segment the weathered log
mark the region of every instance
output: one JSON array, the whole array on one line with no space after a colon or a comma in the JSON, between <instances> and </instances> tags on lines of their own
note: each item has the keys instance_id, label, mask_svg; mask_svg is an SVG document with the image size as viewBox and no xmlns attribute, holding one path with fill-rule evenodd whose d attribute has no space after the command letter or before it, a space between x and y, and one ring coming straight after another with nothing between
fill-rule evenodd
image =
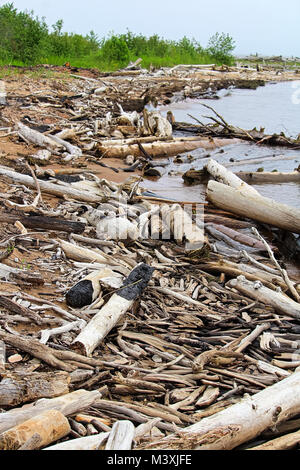
<instances>
[{"instance_id":1,"label":"weathered log","mask_svg":"<svg viewBox=\"0 0 300 470\"><path fill-rule=\"evenodd\" d=\"M260 195L253 187L248 185L237 176L229 170L228 170L222 165L212 159L210 159L204 168L213 176L215 180L227 185L235 189L240 190L246 190L248 194Z\"/></svg>"},{"instance_id":2,"label":"weathered log","mask_svg":"<svg viewBox=\"0 0 300 470\"><path fill-rule=\"evenodd\" d=\"M299 430L293 433L286 434L277 438L270 440L262 444L246 449L247 450L289 450L295 447L299 444L300 440L300 432Z\"/></svg>"},{"instance_id":3,"label":"weathered log","mask_svg":"<svg viewBox=\"0 0 300 470\"><path fill-rule=\"evenodd\" d=\"M32 372L29 374L19 374L14 372L5 374L5 375L0 384L0 406L14 406L41 398L48 398L57 397L69 393L69 386L70 378L68 373L64 372Z\"/></svg>"},{"instance_id":4,"label":"weathered log","mask_svg":"<svg viewBox=\"0 0 300 470\"><path fill-rule=\"evenodd\" d=\"M69 416L82 411L92 405L99 399L101 398L101 394L97 391L76 390L76 391L56 398L46 399L41 399L30 405L26 405L20 408L16 408L1 414L0 427L0 434L13 427L46 411L54 409L60 411L64 416Z\"/></svg>"},{"instance_id":5,"label":"weathered log","mask_svg":"<svg viewBox=\"0 0 300 470\"><path fill-rule=\"evenodd\" d=\"M146 152L153 157L160 157L175 156L180 153L191 151L200 148L210 149L216 146L207 139L200 139L197 141L188 141L182 142L178 141L147 143L143 145ZM143 155L138 144L122 145L118 146L116 145L109 147L99 144L98 149L104 157L125 159L128 155L132 155L135 157L139 157Z\"/></svg>"},{"instance_id":6,"label":"weathered log","mask_svg":"<svg viewBox=\"0 0 300 470\"><path fill-rule=\"evenodd\" d=\"M277 383L250 397L248 397L224 410L213 415L202 419L198 422L180 431L180 436L172 435L165 438L156 443L152 443L142 447L147 450L162 449L166 450L171 449L181 450L184 449L207 450L230 450L235 448L240 445L253 439L267 429L287 420L291 417L299 414L300 398L298 391L300 384L300 372L295 372L288 377Z\"/></svg>"},{"instance_id":7,"label":"weathered log","mask_svg":"<svg viewBox=\"0 0 300 470\"><path fill-rule=\"evenodd\" d=\"M42 319L38 313L28 308L23 306L9 298L4 295L0 295L0 307L2 307L10 311L25 317L27 317L37 324L40 325L43 323Z\"/></svg>"},{"instance_id":8,"label":"weathered log","mask_svg":"<svg viewBox=\"0 0 300 470\"><path fill-rule=\"evenodd\" d=\"M16 450L35 434L38 434L40 438L39 447L43 447L68 435L71 430L68 420L61 412L54 409L50 409L6 431L0 435L0 450Z\"/></svg>"},{"instance_id":9,"label":"weathered log","mask_svg":"<svg viewBox=\"0 0 300 470\"><path fill-rule=\"evenodd\" d=\"M135 430L134 426L131 421L126 420L122 420L114 423L111 431L106 445L105 450L131 450L132 443L134 436Z\"/></svg>"},{"instance_id":10,"label":"weathered log","mask_svg":"<svg viewBox=\"0 0 300 470\"><path fill-rule=\"evenodd\" d=\"M54 367L68 372L72 372L75 368L69 364L66 363L56 358L50 348L42 344L38 341L32 338L24 338L24 337L11 334L0 331L0 338L4 340L5 342L14 346L42 360L48 364Z\"/></svg>"},{"instance_id":11,"label":"weathered log","mask_svg":"<svg viewBox=\"0 0 300 470\"><path fill-rule=\"evenodd\" d=\"M42 449L46 451L51 450L57 451L55 450L97 450L101 445L105 443L109 435L109 431L104 433L102 433L95 435L87 436L76 439L70 440Z\"/></svg>"},{"instance_id":12,"label":"weathered log","mask_svg":"<svg viewBox=\"0 0 300 470\"><path fill-rule=\"evenodd\" d=\"M20 122L18 122L16 126L16 128L21 137L23 137L25 141L41 147L45 147L53 151L57 151L62 147L50 137L43 134L26 126Z\"/></svg>"},{"instance_id":13,"label":"weathered log","mask_svg":"<svg viewBox=\"0 0 300 470\"><path fill-rule=\"evenodd\" d=\"M121 289L111 297L108 301L81 332L73 342L75 346L81 348L86 355L91 355L94 350L101 342L121 318L132 306L135 301L141 294L144 289L147 285L154 269L143 263L142 263L137 265L125 280Z\"/></svg>"},{"instance_id":14,"label":"weathered log","mask_svg":"<svg viewBox=\"0 0 300 470\"><path fill-rule=\"evenodd\" d=\"M108 264L107 259L103 253L103 255L93 250L82 247L60 239L57 240L68 258L78 261L89 262L95 262Z\"/></svg>"},{"instance_id":15,"label":"weathered log","mask_svg":"<svg viewBox=\"0 0 300 470\"><path fill-rule=\"evenodd\" d=\"M246 295L267 305L272 306L276 311L287 314L289 316L299 319L300 317L300 304L296 302L280 292L276 292L264 286L260 283L248 281L244 276L240 276L228 282L229 287L233 287L241 292Z\"/></svg>"},{"instance_id":16,"label":"weathered log","mask_svg":"<svg viewBox=\"0 0 300 470\"><path fill-rule=\"evenodd\" d=\"M283 183L296 182L300 182L300 171L288 172L277 172L279 171L268 172L262 171L264 172L241 172L235 173L240 179L249 184L256 184L263 183L261 184L270 183L276 184Z\"/></svg>"},{"instance_id":17,"label":"weathered log","mask_svg":"<svg viewBox=\"0 0 300 470\"><path fill-rule=\"evenodd\" d=\"M94 193L90 192L86 190L85 191L76 189L71 186L60 186L60 185L41 180L38 180L41 191L61 197L69 197L76 200L87 202L97 203L102 201L102 198ZM28 187L36 189L36 184L34 180L31 176L25 175L11 170L10 168L0 167L0 175L11 180L15 183L19 183L23 184Z\"/></svg>"},{"instance_id":18,"label":"weathered log","mask_svg":"<svg viewBox=\"0 0 300 470\"><path fill-rule=\"evenodd\" d=\"M6 358L6 346L4 342L5 341L0 340L0 374L1 372L1 371L5 370Z\"/></svg>"},{"instance_id":19,"label":"weathered log","mask_svg":"<svg viewBox=\"0 0 300 470\"><path fill-rule=\"evenodd\" d=\"M294 233L300 233L300 210L259 195L250 194L245 190L240 191L220 183L213 181L209 181L207 189L207 197L212 203L221 208L242 216L275 226Z\"/></svg>"},{"instance_id":20,"label":"weathered log","mask_svg":"<svg viewBox=\"0 0 300 470\"><path fill-rule=\"evenodd\" d=\"M61 231L72 233L82 233L85 228L85 223L70 221L53 217L43 216L34 215L30 216L8 214L0 213L0 222L9 223L14 223L19 220L25 227L32 228L37 228L46 230Z\"/></svg>"}]
</instances>

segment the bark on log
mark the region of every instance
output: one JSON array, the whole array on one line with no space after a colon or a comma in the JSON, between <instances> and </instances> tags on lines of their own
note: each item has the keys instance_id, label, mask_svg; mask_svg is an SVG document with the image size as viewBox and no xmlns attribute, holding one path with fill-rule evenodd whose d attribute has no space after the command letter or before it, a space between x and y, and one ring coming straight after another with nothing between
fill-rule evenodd
<instances>
[{"instance_id":1,"label":"bark on log","mask_svg":"<svg viewBox=\"0 0 300 470\"><path fill-rule=\"evenodd\" d=\"M238 215L253 219L261 222L275 226L294 233L300 233L300 210L259 195L250 194L245 190L240 191L220 183L213 181L209 181L207 189L207 198L218 207L229 211Z\"/></svg>"},{"instance_id":2,"label":"bark on log","mask_svg":"<svg viewBox=\"0 0 300 470\"><path fill-rule=\"evenodd\" d=\"M38 434L40 438L39 447L43 447L68 435L71 430L68 420L62 413L54 409L51 409L40 414L6 431L0 435L0 450L15 450L22 446L23 444L35 434Z\"/></svg>"},{"instance_id":3,"label":"bark on log","mask_svg":"<svg viewBox=\"0 0 300 470\"><path fill-rule=\"evenodd\" d=\"M0 406L15 406L24 403L36 400L40 398L51 398L60 396L69 393L69 386L70 378L68 373L64 372L41 372L43 373L33 372L28 374L7 373L0 383Z\"/></svg>"},{"instance_id":4,"label":"bark on log","mask_svg":"<svg viewBox=\"0 0 300 470\"><path fill-rule=\"evenodd\" d=\"M94 350L106 336L133 304L138 297L142 294L142 292L147 285L151 277L153 270L147 264L141 263L134 268L124 282L123 287L117 293L113 294L109 300L93 318L75 339L73 343L75 347L79 347L87 355L91 355Z\"/></svg>"},{"instance_id":5,"label":"bark on log","mask_svg":"<svg viewBox=\"0 0 300 470\"><path fill-rule=\"evenodd\" d=\"M113 272L109 269L101 269L103 270L93 272L88 275L83 279L77 283L67 292L66 297L66 301L68 305L74 308L81 308L92 303L100 294L101 289L99 281L103 278L109 277L113 275Z\"/></svg>"},{"instance_id":6,"label":"bark on log","mask_svg":"<svg viewBox=\"0 0 300 470\"><path fill-rule=\"evenodd\" d=\"M64 416L69 416L82 411L92 405L101 398L101 394L97 391L76 390L78 391L73 392L57 398L45 399L41 399L34 403L20 408L16 408L7 412L1 413L0 428L0 434L13 427L46 411L54 409L60 411Z\"/></svg>"},{"instance_id":7,"label":"bark on log","mask_svg":"<svg viewBox=\"0 0 300 470\"><path fill-rule=\"evenodd\" d=\"M0 222L9 223L14 223L19 220L25 227L36 229L34 228L38 228L46 230L59 231L63 231L69 233L82 233L85 229L85 223L70 221L53 217L43 216L37 216L35 215L29 216L6 214L2 213L0 216Z\"/></svg>"},{"instance_id":8,"label":"bark on log","mask_svg":"<svg viewBox=\"0 0 300 470\"><path fill-rule=\"evenodd\" d=\"M166 450L171 449L181 450L184 449L207 450L230 450L240 445L253 439L269 427L273 427L299 413L300 401L300 396L298 392L300 385L300 372L295 372L285 379L250 397L248 397L218 413L203 419L181 431L179 436L173 435L167 437L156 444L154 443L141 447L144 449L162 449Z\"/></svg>"},{"instance_id":9,"label":"bark on log","mask_svg":"<svg viewBox=\"0 0 300 470\"><path fill-rule=\"evenodd\" d=\"M244 276L240 276L228 282L228 287L233 287L241 292L246 295L267 305L272 306L277 312L284 313L293 318L300 319L300 304L296 302L280 292L276 292L260 284L246 280Z\"/></svg>"}]
</instances>

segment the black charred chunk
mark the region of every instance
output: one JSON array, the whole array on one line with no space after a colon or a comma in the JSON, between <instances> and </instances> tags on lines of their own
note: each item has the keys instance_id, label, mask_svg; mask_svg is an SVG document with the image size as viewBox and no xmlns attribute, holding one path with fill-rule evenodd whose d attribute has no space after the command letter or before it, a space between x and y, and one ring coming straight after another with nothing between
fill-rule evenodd
<instances>
[{"instance_id":1,"label":"black charred chunk","mask_svg":"<svg viewBox=\"0 0 300 470\"><path fill-rule=\"evenodd\" d=\"M93 300L93 295L94 291L93 284L91 280L83 280L79 282L68 291L66 295L66 301L68 305L74 308L80 308L91 304Z\"/></svg>"},{"instance_id":2,"label":"black charred chunk","mask_svg":"<svg viewBox=\"0 0 300 470\"><path fill-rule=\"evenodd\" d=\"M119 296L128 300L134 300L138 298L142 293L151 278L154 268L152 268L145 263L141 263L135 268L131 272L124 282L123 287L119 290L118 294Z\"/></svg>"}]
</instances>

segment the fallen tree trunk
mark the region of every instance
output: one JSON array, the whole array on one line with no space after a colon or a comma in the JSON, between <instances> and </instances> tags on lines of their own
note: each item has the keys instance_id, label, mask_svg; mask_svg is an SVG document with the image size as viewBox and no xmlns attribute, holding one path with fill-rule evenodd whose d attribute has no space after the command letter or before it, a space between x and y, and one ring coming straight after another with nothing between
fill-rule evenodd
<instances>
[{"instance_id":1,"label":"fallen tree trunk","mask_svg":"<svg viewBox=\"0 0 300 470\"><path fill-rule=\"evenodd\" d=\"M96 435L92 435L70 440L56 444L50 447L44 448L45 451L52 450L97 450L101 445L105 443L105 442L109 436L110 432L104 432Z\"/></svg>"},{"instance_id":2,"label":"fallen tree trunk","mask_svg":"<svg viewBox=\"0 0 300 470\"><path fill-rule=\"evenodd\" d=\"M75 339L73 344L81 350L87 355L91 355L94 350L106 336L133 304L137 298L139 298L142 292L147 285L154 269L143 263L142 263L135 267L124 282L123 286L117 293L113 294L109 300L93 318Z\"/></svg>"},{"instance_id":3,"label":"fallen tree trunk","mask_svg":"<svg viewBox=\"0 0 300 470\"><path fill-rule=\"evenodd\" d=\"M28 374L6 373L0 384L0 406L15 406L24 403L36 400L40 398L50 398L60 396L69 393L69 387L70 377L68 373L64 372L44 372L40 373L36 372L32 372Z\"/></svg>"},{"instance_id":4,"label":"fallen tree trunk","mask_svg":"<svg viewBox=\"0 0 300 470\"><path fill-rule=\"evenodd\" d=\"M299 413L300 401L300 396L298 392L300 385L300 372L295 372L288 377L256 394L246 398L220 412L205 418L181 431L179 436L174 434L163 439L158 442L138 447L136 449L158 450L162 449L166 450L170 449L177 450L189 449L200 450L230 450L235 448L240 445L253 439L267 429L285 421Z\"/></svg>"},{"instance_id":5,"label":"fallen tree trunk","mask_svg":"<svg viewBox=\"0 0 300 470\"><path fill-rule=\"evenodd\" d=\"M213 181L209 181L207 189L207 198L218 207L239 215L281 228L294 233L300 233L300 210L259 195L249 194L247 190L240 191L220 183Z\"/></svg>"},{"instance_id":6,"label":"fallen tree trunk","mask_svg":"<svg viewBox=\"0 0 300 470\"><path fill-rule=\"evenodd\" d=\"M95 262L109 264L104 256L97 252L93 250L82 247L63 240L57 239L66 256L71 259L78 261L87 262Z\"/></svg>"},{"instance_id":7,"label":"fallen tree trunk","mask_svg":"<svg viewBox=\"0 0 300 470\"><path fill-rule=\"evenodd\" d=\"M207 139L200 139L197 141L182 141L158 142L142 144L144 149L151 157L162 157L175 156L182 153L194 150L198 148L203 148L208 149L215 148L215 144ZM125 159L128 155L132 155L135 157L141 157L143 155L138 144L122 145L118 146L116 145L109 147L101 144L97 147L103 156L104 157Z\"/></svg>"},{"instance_id":8,"label":"fallen tree trunk","mask_svg":"<svg viewBox=\"0 0 300 470\"><path fill-rule=\"evenodd\" d=\"M71 233L82 233L85 229L85 223L70 221L53 217L43 216L34 215L30 216L8 214L0 213L0 222L9 223L14 223L17 221L19 221L26 227L35 229L36 228L47 230L60 231Z\"/></svg>"},{"instance_id":9,"label":"fallen tree trunk","mask_svg":"<svg viewBox=\"0 0 300 470\"><path fill-rule=\"evenodd\" d=\"M0 435L0 450L16 450L20 447L36 433L40 437L38 447L43 447L68 435L71 430L68 420L62 413L54 409L51 409L40 414L6 431Z\"/></svg>"},{"instance_id":10,"label":"fallen tree trunk","mask_svg":"<svg viewBox=\"0 0 300 470\"><path fill-rule=\"evenodd\" d=\"M246 295L267 305L274 307L276 311L287 314L289 316L295 318L300 319L300 304L296 302L280 292L276 292L260 284L246 280L244 276L240 276L228 282L228 287L233 287L241 292Z\"/></svg>"},{"instance_id":11,"label":"fallen tree trunk","mask_svg":"<svg viewBox=\"0 0 300 470\"><path fill-rule=\"evenodd\" d=\"M41 147L45 147L49 149L49 150L56 151L60 149L61 145L56 142L50 137L43 134L26 126L20 122L18 122L16 126L16 128L20 136L27 142L29 142L37 146Z\"/></svg>"},{"instance_id":12,"label":"fallen tree trunk","mask_svg":"<svg viewBox=\"0 0 300 470\"><path fill-rule=\"evenodd\" d=\"M94 193L90 193L86 191L74 189L71 185L69 186L64 185L62 186L42 180L38 180L41 191L47 193L64 198L69 197L76 200L87 202L94 202L92 203L102 202L102 197L98 196ZM15 183L19 183L23 184L28 187L36 189L36 184L35 180L31 177L11 170L10 168L0 167L0 175L5 177L11 180Z\"/></svg>"},{"instance_id":13,"label":"fallen tree trunk","mask_svg":"<svg viewBox=\"0 0 300 470\"><path fill-rule=\"evenodd\" d=\"M249 194L260 195L255 189L248 185L243 181L236 175L229 170L227 170L224 166L219 164L219 163L212 159L210 159L204 168L208 171L208 173L214 177L214 179L220 182L238 190L245 190Z\"/></svg>"},{"instance_id":14,"label":"fallen tree trunk","mask_svg":"<svg viewBox=\"0 0 300 470\"><path fill-rule=\"evenodd\" d=\"M270 183L276 184L281 183L296 182L300 182L300 171L288 172L268 172L262 171L264 172L239 172L235 174L245 182L249 184Z\"/></svg>"}]
</instances>

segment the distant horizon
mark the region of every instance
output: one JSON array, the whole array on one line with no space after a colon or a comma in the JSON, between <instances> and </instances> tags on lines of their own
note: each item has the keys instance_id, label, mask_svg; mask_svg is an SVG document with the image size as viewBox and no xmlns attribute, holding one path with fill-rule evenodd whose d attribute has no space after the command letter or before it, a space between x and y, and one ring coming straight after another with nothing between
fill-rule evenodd
<instances>
[{"instance_id":1,"label":"distant horizon","mask_svg":"<svg viewBox=\"0 0 300 470\"><path fill-rule=\"evenodd\" d=\"M152 0L151 5L146 4L141 7L139 0L134 0L107 2L107 0L87 0L83 3L75 0L71 4L70 0L15 0L11 2L0 0L0 6L9 3L13 3L14 7L22 11L32 11L40 18L44 17L46 22L50 27L60 19L64 21L63 31L85 35L92 30L97 34L99 38L106 37L111 33L118 34L126 33L127 29L136 34L142 34L148 37L155 34L167 40L178 40L185 36L200 43L202 47L206 47L210 37L216 33L228 33L235 41L236 47L233 53L236 57L253 55L266 56L300 57L300 34L298 25L300 16L300 0L285 0L284 6L280 0L252 0L251 6L247 5L239 0L215 0L212 5L203 0L186 0L183 6L179 0Z\"/></svg>"}]
</instances>

